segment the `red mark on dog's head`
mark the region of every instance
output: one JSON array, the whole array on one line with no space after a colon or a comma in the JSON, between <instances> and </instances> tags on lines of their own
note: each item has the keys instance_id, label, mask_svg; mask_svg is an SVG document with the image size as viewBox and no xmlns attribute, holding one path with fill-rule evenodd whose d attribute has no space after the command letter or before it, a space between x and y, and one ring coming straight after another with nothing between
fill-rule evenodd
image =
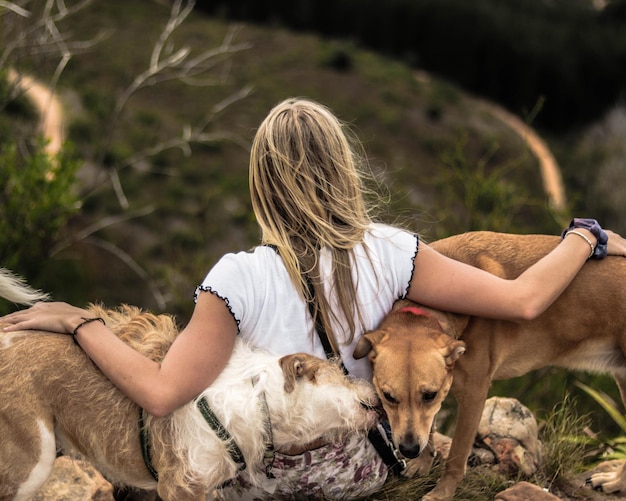
<instances>
[{"instance_id":1,"label":"red mark on dog's head","mask_svg":"<svg viewBox=\"0 0 626 501\"><path fill-rule=\"evenodd\" d=\"M398 312L409 312L415 314L413 315L430 316L430 314L424 310L414 306L407 306L409 307L404 307L398 310Z\"/></svg>"}]
</instances>

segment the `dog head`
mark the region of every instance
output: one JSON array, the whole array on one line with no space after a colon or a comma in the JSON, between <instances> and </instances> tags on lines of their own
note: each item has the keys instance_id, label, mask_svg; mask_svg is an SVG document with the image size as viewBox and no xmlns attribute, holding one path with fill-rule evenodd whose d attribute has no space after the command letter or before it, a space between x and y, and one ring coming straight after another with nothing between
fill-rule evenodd
<instances>
[{"instance_id":1,"label":"dog head","mask_svg":"<svg viewBox=\"0 0 626 501\"><path fill-rule=\"evenodd\" d=\"M355 348L354 358L369 357L373 367L373 382L388 418L394 443L401 453L408 458L415 458L426 448L435 417L448 393L452 383L452 373L455 363L465 350L465 344L445 333L437 318L420 308L409 307L405 304L390 313L383 321L378 329L364 335Z\"/></svg>"},{"instance_id":2,"label":"dog head","mask_svg":"<svg viewBox=\"0 0 626 501\"><path fill-rule=\"evenodd\" d=\"M290 419L306 420L305 426L292 427L291 433L301 433L307 437L292 437L291 442L303 440L303 444L322 436L330 441L338 440L347 433L359 430L367 430L374 426L379 416L380 401L372 385L366 381L345 376L339 364L303 353L298 353L282 357L279 361L284 377L284 389L286 404L286 415L281 424L288 428Z\"/></svg>"}]
</instances>

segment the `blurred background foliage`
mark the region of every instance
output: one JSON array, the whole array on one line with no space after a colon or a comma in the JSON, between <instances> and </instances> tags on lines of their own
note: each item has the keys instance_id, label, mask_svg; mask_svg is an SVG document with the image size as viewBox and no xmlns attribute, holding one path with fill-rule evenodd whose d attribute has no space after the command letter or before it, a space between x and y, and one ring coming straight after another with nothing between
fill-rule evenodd
<instances>
[{"instance_id":1,"label":"blurred background foliage","mask_svg":"<svg viewBox=\"0 0 626 501\"><path fill-rule=\"evenodd\" d=\"M307 96L325 103L353 128L363 142L373 172L380 181L381 219L406 225L429 241L463 231L484 229L513 232L557 233L571 215L596 216L606 226L625 234L626 114L623 97L626 80L626 2L514 0L397 0L382 2L355 0L238 0L202 2L169 35L160 55L165 59L185 49L188 61L213 49L215 53L200 75L164 78L145 77L176 2L135 0L115 2L85 0L66 3L78 8L55 19L60 39L45 35L44 10L25 16L16 9L0 8L0 265L11 268L58 299L83 304L92 301L113 305L124 302L177 314L182 323L191 315L193 290L221 254L251 248L259 239L247 192L248 146L256 128L271 106L288 96ZM580 413L594 412L594 425L610 434L620 432L573 383L580 380L619 399L610 379L548 369L514 381L495 384L493 392L516 397L537 412L548 411L566 392L576 394ZM11 66L52 86L64 104L66 144L58 158L44 156L37 111L6 77ZM484 97L508 109L540 132L561 165L568 206L557 212L543 190L538 164L522 138L484 106ZM15 44L17 33L39 33L39 51L33 43ZM144 83L127 94L142 74ZM1 312L13 307L0 303Z\"/></svg>"},{"instance_id":2,"label":"blurred background foliage","mask_svg":"<svg viewBox=\"0 0 626 501\"><path fill-rule=\"evenodd\" d=\"M626 2L622 0L603 2L587 0L473 0L393 0L384 2L369 0L220 0L199 4L200 9L227 19L240 19L259 23L285 26L301 31L312 31L327 37L345 38L453 81L465 89L490 98L515 111L532 108L539 94L549 96L544 110L537 120L538 124L558 130L580 125L597 118L613 106L622 93L626 79L626 38L623 31L626 20Z\"/></svg>"}]
</instances>

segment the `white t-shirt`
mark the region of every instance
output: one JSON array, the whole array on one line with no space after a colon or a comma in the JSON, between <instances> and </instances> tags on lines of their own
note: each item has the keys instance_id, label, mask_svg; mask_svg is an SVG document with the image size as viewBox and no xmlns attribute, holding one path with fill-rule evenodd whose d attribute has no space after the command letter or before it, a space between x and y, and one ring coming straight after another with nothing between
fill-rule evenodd
<instances>
[{"instance_id":1,"label":"white t-shirt","mask_svg":"<svg viewBox=\"0 0 626 501\"><path fill-rule=\"evenodd\" d=\"M270 246L259 246L251 251L224 255L210 271L196 292L209 291L224 300L237 323L240 336L254 346L268 350L280 356L303 351L325 359L325 352L315 331L308 307L295 288L279 254ZM366 234L363 243L354 249L352 272L365 332L357 332L353 341L350 345L340 342L347 326L332 324L333 331L341 344L341 357L350 375L371 380L371 368L367 359L355 360L352 355L356 342L363 333L375 329L397 300L406 296L413 273L414 259L418 251L419 241L416 235L387 225L374 224ZM332 284L330 254L321 250L320 269L324 278L325 292L331 306L339 311ZM359 320L355 317L355 325L360 326Z\"/></svg>"}]
</instances>

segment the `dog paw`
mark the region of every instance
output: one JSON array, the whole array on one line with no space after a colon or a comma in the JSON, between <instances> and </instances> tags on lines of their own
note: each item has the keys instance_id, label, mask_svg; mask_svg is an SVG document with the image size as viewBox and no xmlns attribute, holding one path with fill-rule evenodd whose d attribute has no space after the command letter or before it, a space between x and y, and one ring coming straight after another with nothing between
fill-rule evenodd
<instances>
[{"instance_id":1,"label":"dog paw","mask_svg":"<svg viewBox=\"0 0 626 501\"><path fill-rule=\"evenodd\" d=\"M404 476L408 478L419 476L423 476L427 475L430 471L432 467L434 460L434 456L425 451L425 453L414 459L406 460L406 467L402 474Z\"/></svg>"},{"instance_id":2,"label":"dog paw","mask_svg":"<svg viewBox=\"0 0 626 501\"><path fill-rule=\"evenodd\" d=\"M626 492L626 479L624 479L616 472L603 472L594 474L586 480L586 484L591 486L594 490L603 492L609 494L619 492Z\"/></svg>"},{"instance_id":3,"label":"dog paw","mask_svg":"<svg viewBox=\"0 0 626 501\"><path fill-rule=\"evenodd\" d=\"M422 497L422 501L447 501L452 498L450 497L442 497L435 494L430 493Z\"/></svg>"},{"instance_id":4,"label":"dog paw","mask_svg":"<svg viewBox=\"0 0 626 501\"><path fill-rule=\"evenodd\" d=\"M422 498L423 501L453 501L458 484L462 478L449 475L449 471L444 473L435 486L435 487Z\"/></svg>"}]
</instances>

